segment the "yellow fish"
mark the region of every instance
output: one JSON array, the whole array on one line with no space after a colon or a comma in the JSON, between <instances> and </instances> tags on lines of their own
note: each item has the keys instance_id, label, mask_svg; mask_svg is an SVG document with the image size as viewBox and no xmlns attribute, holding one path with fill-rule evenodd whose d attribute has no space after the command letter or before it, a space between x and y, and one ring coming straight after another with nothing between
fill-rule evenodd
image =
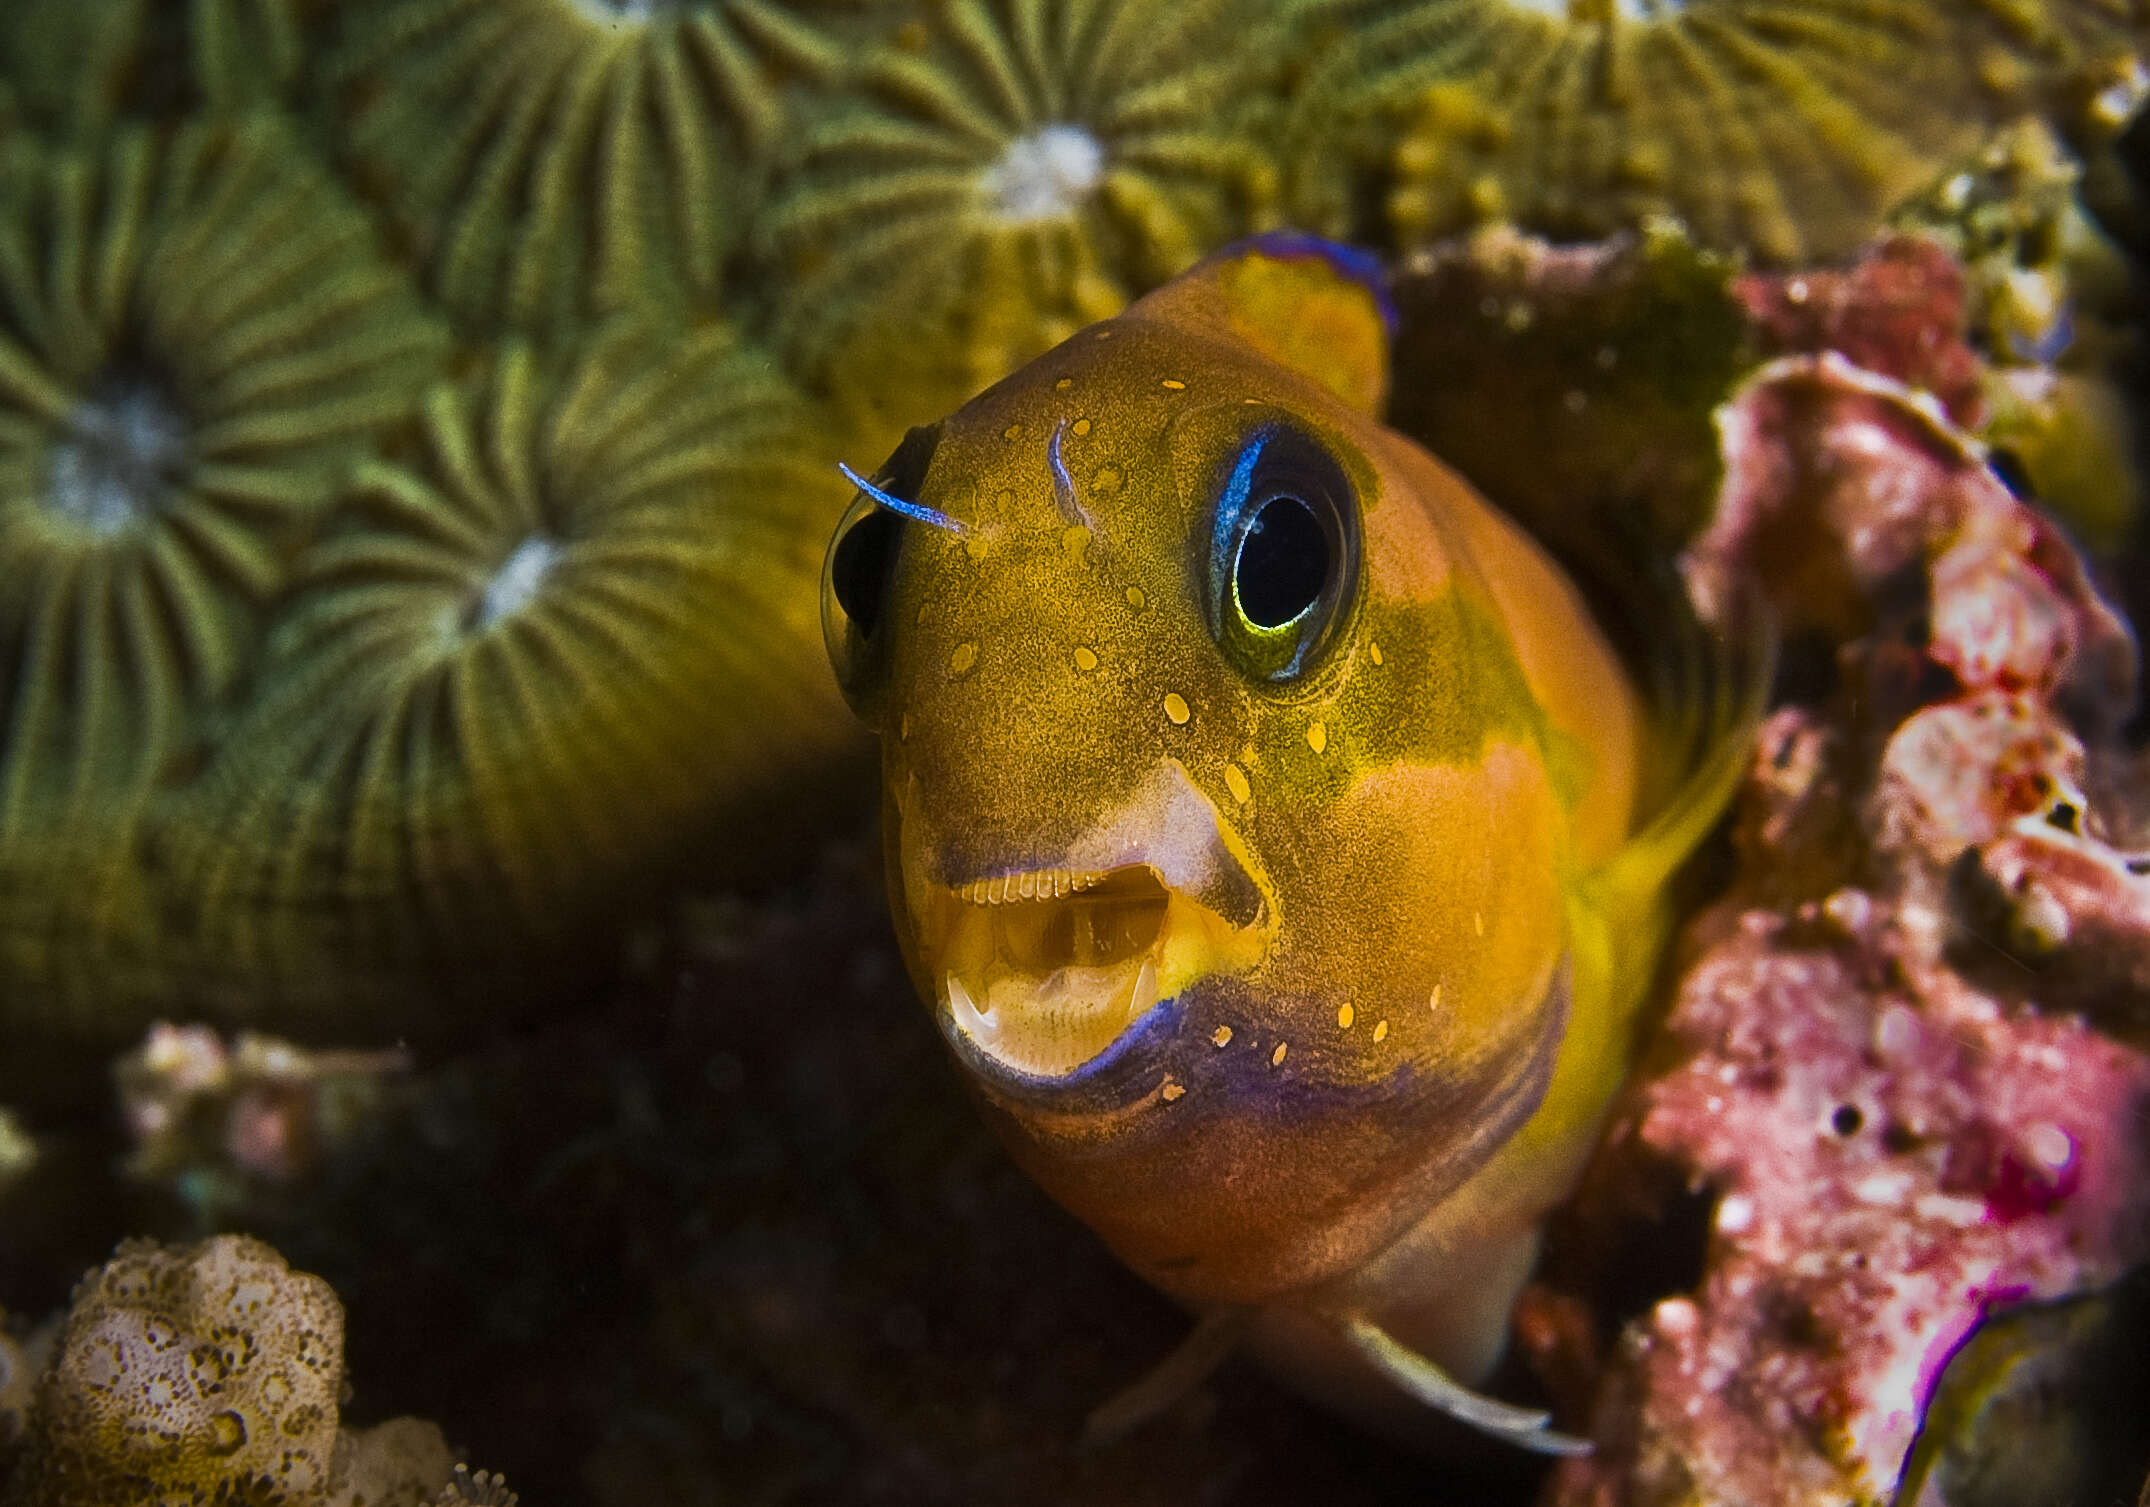
<instances>
[{"instance_id":1,"label":"yellow fish","mask_svg":"<svg viewBox=\"0 0 2150 1507\"><path fill-rule=\"evenodd\" d=\"M1571 1189L1629 1059L1633 1026L1666 930L1666 880L1719 813L1741 769L1757 674L1721 681L1697 718L1654 715L1571 584L1529 538L1423 450L1380 424L1392 317L1375 268L1346 248L1280 234L1239 244L1040 358L940 423L913 431L860 491L829 547L823 606L831 654L846 698L881 735L889 903L913 979L1000 1134L1027 1171L1143 1277L1208 1318L1186 1351L1116 1408L1122 1422L1152 1411L1240 1333L1299 1384L1348 1410L1379 1415L1404 1395L1549 1452L1576 1448L1535 1414L1468 1391L1496 1362L1547 1211Z\"/></svg>"}]
</instances>

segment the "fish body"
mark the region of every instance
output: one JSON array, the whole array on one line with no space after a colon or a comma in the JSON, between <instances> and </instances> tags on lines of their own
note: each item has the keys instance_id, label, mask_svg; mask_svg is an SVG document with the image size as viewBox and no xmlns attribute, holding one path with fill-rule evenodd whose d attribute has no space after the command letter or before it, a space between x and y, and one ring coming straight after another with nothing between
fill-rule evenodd
<instances>
[{"instance_id":1,"label":"fish body","mask_svg":"<svg viewBox=\"0 0 2150 1507\"><path fill-rule=\"evenodd\" d=\"M1194 1309L1254 1314L1257 1341L1302 1381L1360 1407L1382 1365L1369 1332L1455 1377L1477 1378L1495 1361L1544 1213L1570 1188L1627 1062L1632 1023L1663 934L1663 878L1724 799L1652 800L1652 718L1580 594L1530 539L1427 453L1381 424L1389 315L1377 281L1352 253L1302 237L1266 237L1233 248L1056 349L904 443L862 491L830 547L825 614L840 683L881 737L889 899L912 978L998 1131L1024 1168L1147 1280Z\"/></svg>"}]
</instances>

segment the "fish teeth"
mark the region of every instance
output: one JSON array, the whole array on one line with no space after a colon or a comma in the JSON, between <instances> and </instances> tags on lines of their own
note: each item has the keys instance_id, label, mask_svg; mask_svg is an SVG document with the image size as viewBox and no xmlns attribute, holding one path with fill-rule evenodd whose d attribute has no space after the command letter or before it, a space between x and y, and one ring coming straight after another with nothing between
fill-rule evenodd
<instances>
[{"instance_id":1,"label":"fish teeth","mask_svg":"<svg viewBox=\"0 0 2150 1507\"><path fill-rule=\"evenodd\" d=\"M1138 1019L1148 1012L1158 1001L1160 987L1156 964L1153 956L1145 960L1139 974L1130 1000L1128 1016L1129 1021Z\"/></svg>"},{"instance_id":2,"label":"fish teeth","mask_svg":"<svg viewBox=\"0 0 2150 1507\"><path fill-rule=\"evenodd\" d=\"M1094 887L1108 877L1110 871L1076 871L1064 868L1054 868L975 880L956 891L958 898L971 905L990 907L1017 901L1045 901L1060 900Z\"/></svg>"},{"instance_id":3,"label":"fish teeth","mask_svg":"<svg viewBox=\"0 0 2150 1507\"><path fill-rule=\"evenodd\" d=\"M981 1011L968 990L957 976L952 973L946 976L946 986L951 1014L957 1025L967 1035L983 1044L991 1044L998 1038L1000 1031L999 1023L990 1010Z\"/></svg>"}]
</instances>

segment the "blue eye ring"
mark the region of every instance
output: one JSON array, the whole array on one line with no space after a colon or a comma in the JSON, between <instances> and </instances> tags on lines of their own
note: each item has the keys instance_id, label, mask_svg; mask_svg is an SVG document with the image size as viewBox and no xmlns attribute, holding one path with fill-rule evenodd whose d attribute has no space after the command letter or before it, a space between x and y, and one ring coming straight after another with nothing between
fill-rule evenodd
<instances>
[{"instance_id":1,"label":"blue eye ring","mask_svg":"<svg viewBox=\"0 0 2150 1507\"><path fill-rule=\"evenodd\" d=\"M1256 681L1279 686L1295 682L1320 661L1355 595L1361 549L1359 500L1345 470L1324 444L1295 426L1271 422L1245 437L1217 497L1210 534L1205 598L1211 633L1238 669Z\"/></svg>"}]
</instances>

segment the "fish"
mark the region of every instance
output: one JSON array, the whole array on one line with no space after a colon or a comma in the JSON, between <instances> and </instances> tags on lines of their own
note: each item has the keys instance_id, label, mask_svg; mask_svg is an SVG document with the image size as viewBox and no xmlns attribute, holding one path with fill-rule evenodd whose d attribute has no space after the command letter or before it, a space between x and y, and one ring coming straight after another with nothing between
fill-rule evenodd
<instances>
[{"instance_id":1,"label":"fish","mask_svg":"<svg viewBox=\"0 0 2150 1507\"><path fill-rule=\"evenodd\" d=\"M1282 231L1235 244L1045 354L936 423L915 428L857 489L824 561L823 627L842 694L879 737L887 897L908 972L985 1114L1020 1166L1146 1280L1201 1317L1186 1346L1091 1420L1108 1433L1156 1412L1241 1344L1317 1399L1369 1420L1433 1409L1550 1454L1583 1449L1541 1413L1472 1391L1497 1362L1547 1214L1572 1190L1627 1067L1670 918L1670 881L1731 798L1767 678L1764 633L1645 626L1667 695L1625 662L1582 589L1529 536L1417 444L1381 424L1396 317L1377 261L1356 249Z\"/></svg>"}]
</instances>

